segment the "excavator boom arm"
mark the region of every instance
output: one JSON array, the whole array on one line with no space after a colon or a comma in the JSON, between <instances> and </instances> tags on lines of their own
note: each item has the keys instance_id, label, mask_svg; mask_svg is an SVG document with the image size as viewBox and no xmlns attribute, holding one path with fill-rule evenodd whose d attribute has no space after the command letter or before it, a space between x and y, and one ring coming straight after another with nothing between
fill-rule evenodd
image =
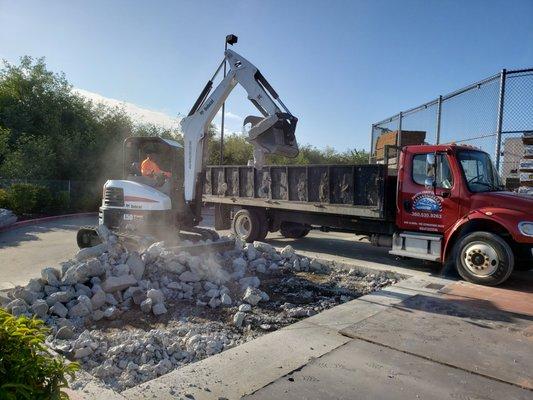
<instances>
[{"instance_id":1,"label":"excavator boom arm","mask_svg":"<svg viewBox=\"0 0 533 400\"><path fill-rule=\"evenodd\" d=\"M297 118L293 116L280 99L277 93L254 65L234 51L227 49L224 59L217 69L213 77L206 85L195 103L188 116L181 120L181 129L184 136L184 196L187 203L195 202L200 195L199 184L205 164L205 156L207 133L210 124L226 99L238 83L246 90L249 99L259 111L263 117L248 116L244 121L252 124L247 140L254 145L254 159L256 167L262 166L263 159L265 154L278 154L291 157L298 155L298 148L294 134ZM228 62L230 69L228 73L211 93L213 81L225 62Z\"/></svg>"}]
</instances>

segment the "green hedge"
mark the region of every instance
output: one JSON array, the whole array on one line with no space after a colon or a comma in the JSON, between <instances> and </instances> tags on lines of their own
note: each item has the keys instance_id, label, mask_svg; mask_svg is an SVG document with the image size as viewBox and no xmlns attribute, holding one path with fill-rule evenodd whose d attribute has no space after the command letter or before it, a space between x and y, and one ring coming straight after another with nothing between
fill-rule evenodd
<instances>
[{"instance_id":1,"label":"green hedge","mask_svg":"<svg viewBox=\"0 0 533 400\"><path fill-rule=\"evenodd\" d=\"M28 318L24 316L16 317L0 308L0 399L12 400L27 399L35 400L68 399L68 395L60 390L68 386L66 376L73 377L75 372L80 366L76 363L66 364L62 358L53 356L45 346L44 341L48 331L41 320Z\"/></svg>"},{"instance_id":2,"label":"green hedge","mask_svg":"<svg viewBox=\"0 0 533 400\"><path fill-rule=\"evenodd\" d=\"M69 191L60 191L53 194L47 187L26 183L18 183L12 185L7 189L0 189L0 208L5 208L13 210L17 215L56 213L64 213L71 210L71 201Z\"/></svg>"},{"instance_id":3,"label":"green hedge","mask_svg":"<svg viewBox=\"0 0 533 400\"><path fill-rule=\"evenodd\" d=\"M52 191L44 186L27 183L16 183L5 189L0 189L0 208L5 208L13 210L18 215L45 214L62 214L70 212L76 212L97 211L101 203L101 188L85 187L78 185L74 186L70 191Z\"/></svg>"}]
</instances>

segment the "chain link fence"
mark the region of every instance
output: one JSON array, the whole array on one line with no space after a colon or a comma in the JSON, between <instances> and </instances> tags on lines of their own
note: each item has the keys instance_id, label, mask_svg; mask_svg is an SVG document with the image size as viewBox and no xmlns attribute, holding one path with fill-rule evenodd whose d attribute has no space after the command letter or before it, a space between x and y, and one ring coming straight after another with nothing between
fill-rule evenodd
<instances>
[{"instance_id":1,"label":"chain link fence","mask_svg":"<svg viewBox=\"0 0 533 400\"><path fill-rule=\"evenodd\" d=\"M370 163L384 162L384 146L389 145L399 146L424 143L436 144L456 142L471 145L490 153L508 189L514 189L520 186L520 178L525 176L519 167L526 157L527 146L525 138L533 133L533 68L513 71L502 70L500 73L446 95L441 96L427 103L400 113L372 125Z\"/></svg>"}]
</instances>

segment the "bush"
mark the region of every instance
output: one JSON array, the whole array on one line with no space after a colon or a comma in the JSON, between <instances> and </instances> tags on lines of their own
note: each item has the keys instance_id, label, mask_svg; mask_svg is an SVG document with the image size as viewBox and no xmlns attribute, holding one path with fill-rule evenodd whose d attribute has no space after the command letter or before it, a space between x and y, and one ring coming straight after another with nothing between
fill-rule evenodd
<instances>
[{"instance_id":1,"label":"bush","mask_svg":"<svg viewBox=\"0 0 533 400\"><path fill-rule=\"evenodd\" d=\"M53 197L49 189L45 187L40 186L36 186L35 191L36 203L35 207L33 211L37 213L46 212L53 206Z\"/></svg>"},{"instance_id":2,"label":"bush","mask_svg":"<svg viewBox=\"0 0 533 400\"><path fill-rule=\"evenodd\" d=\"M8 193L9 201L13 211L18 215L30 213L35 209L36 201L36 193L34 185L21 183L22 184L15 184L10 187Z\"/></svg>"},{"instance_id":3,"label":"bush","mask_svg":"<svg viewBox=\"0 0 533 400\"><path fill-rule=\"evenodd\" d=\"M63 213L68 210L70 209L70 193L67 191L60 191L55 195L53 200L52 203L52 208L54 211L58 211Z\"/></svg>"},{"instance_id":4,"label":"bush","mask_svg":"<svg viewBox=\"0 0 533 400\"><path fill-rule=\"evenodd\" d=\"M9 193L4 189L0 189L0 208L7 209L11 209L10 203L9 200Z\"/></svg>"},{"instance_id":5,"label":"bush","mask_svg":"<svg viewBox=\"0 0 533 400\"><path fill-rule=\"evenodd\" d=\"M78 194L77 198L73 199L72 203L72 207L75 211L82 212L91 212L98 211L102 201L101 194L89 193L84 193L82 194Z\"/></svg>"},{"instance_id":6,"label":"bush","mask_svg":"<svg viewBox=\"0 0 533 400\"><path fill-rule=\"evenodd\" d=\"M42 213L46 212L50 209L52 202L52 196L49 190L45 187L24 183L17 184L14 184L9 188L8 193L9 204L14 212L19 215L23 214Z\"/></svg>"},{"instance_id":7,"label":"bush","mask_svg":"<svg viewBox=\"0 0 533 400\"><path fill-rule=\"evenodd\" d=\"M41 400L56 399L69 399L68 395L60 390L68 386L66 375L73 377L75 372L80 366L76 363L66 364L63 359L52 355L44 344L45 337L48 332L42 320L30 319L24 316L15 317L0 308L0 399L14 400L23 399Z\"/></svg>"}]
</instances>

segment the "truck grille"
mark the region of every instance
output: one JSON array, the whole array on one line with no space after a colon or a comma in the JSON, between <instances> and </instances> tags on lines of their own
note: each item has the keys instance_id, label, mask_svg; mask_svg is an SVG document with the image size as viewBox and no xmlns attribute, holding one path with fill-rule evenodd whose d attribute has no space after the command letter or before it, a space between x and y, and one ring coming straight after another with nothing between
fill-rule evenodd
<instances>
[{"instance_id":1,"label":"truck grille","mask_svg":"<svg viewBox=\"0 0 533 400\"><path fill-rule=\"evenodd\" d=\"M124 198L123 189L121 188L109 187L105 189L104 196L104 205L109 206L119 207L123 207L124 205Z\"/></svg>"}]
</instances>

